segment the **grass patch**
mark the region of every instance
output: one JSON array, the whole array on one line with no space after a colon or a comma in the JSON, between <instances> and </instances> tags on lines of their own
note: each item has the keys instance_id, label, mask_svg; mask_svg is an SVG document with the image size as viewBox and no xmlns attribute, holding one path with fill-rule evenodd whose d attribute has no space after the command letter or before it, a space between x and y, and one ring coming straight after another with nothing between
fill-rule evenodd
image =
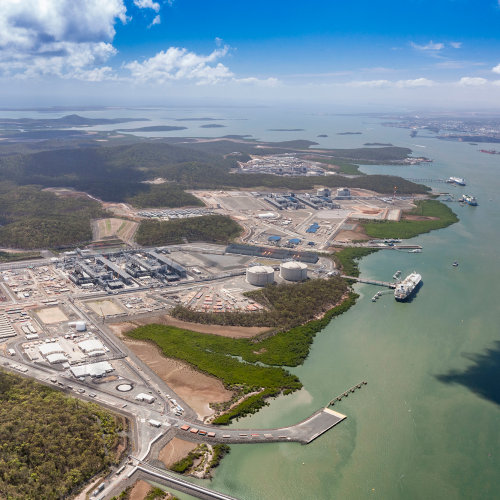
<instances>
[{"instance_id":1,"label":"grass patch","mask_svg":"<svg viewBox=\"0 0 500 500\"><path fill-rule=\"evenodd\" d=\"M448 206L441 202L434 200L424 200L416 202L417 207L407 214L425 217L437 217L437 220L422 220L416 221L403 219L399 222L393 221L373 221L361 223L365 230L367 235L372 238L395 238L408 239L430 231L445 228L459 221L458 217Z\"/></svg>"}]
</instances>

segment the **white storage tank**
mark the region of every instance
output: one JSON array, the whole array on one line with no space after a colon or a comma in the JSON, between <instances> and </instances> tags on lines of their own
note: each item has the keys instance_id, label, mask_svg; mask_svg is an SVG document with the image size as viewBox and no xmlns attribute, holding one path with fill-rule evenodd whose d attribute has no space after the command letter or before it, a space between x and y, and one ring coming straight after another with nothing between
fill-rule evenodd
<instances>
[{"instance_id":1,"label":"white storage tank","mask_svg":"<svg viewBox=\"0 0 500 500\"><path fill-rule=\"evenodd\" d=\"M299 281L303 280L307 278L307 265L300 262L292 261L280 264L280 277L288 281Z\"/></svg>"},{"instance_id":2,"label":"white storage tank","mask_svg":"<svg viewBox=\"0 0 500 500\"><path fill-rule=\"evenodd\" d=\"M274 268L267 266L254 266L248 268L246 272L246 282L253 285L258 286L264 286L269 283L274 283Z\"/></svg>"},{"instance_id":3,"label":"white storage tank","mask_svg":"<svg viewBox=\"0 0 500 500\"><path fill-rule=\"evenodd\" d=\"M86 331L86 323L83 321L77 321L75 324L76 330L79 331Z\"/></svg>"}]
</instances>

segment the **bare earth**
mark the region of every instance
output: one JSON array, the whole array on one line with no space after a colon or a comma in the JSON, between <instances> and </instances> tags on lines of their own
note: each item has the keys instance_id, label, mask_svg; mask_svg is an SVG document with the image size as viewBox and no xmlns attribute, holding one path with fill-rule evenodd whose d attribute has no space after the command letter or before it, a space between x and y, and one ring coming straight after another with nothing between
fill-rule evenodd
<instances>
[{"instance_id":1,"label":"bare earth","mask_svg":"<svg viewBox=\"0 0 500 500\"><path fill-rule=\"evenodd\" d=\"M435 220L439 220L439 217L420 216L416 215L404 215L403 214L402 219L414 221L422 221Z\"/></svg>"},{"instance_id":2,"label":"bare earth","mask_svg":"<svg viewBox=\"0 0 500 500\"><path fill-rule=\"evenodd\" d=\"M187 456L189 452L197 447L197 444L185 441L175 437L159 452L159 458L165 465L168 468L176 462L183 458Z\"/></svg>"},{"instance_id":3,"label":"bare earth","mask_svg":"<svg viewBox=\"0 0 500 500\"><path fill-rule=\"evenodd\" d=\"M51 307L53 308L41 309L35 311L41 320L46 324L50 324L62 322L68 320L65 314L57 307Z\"/></svg>"},{"instance_id":4,"label":"bare earth","mask_svg":"<svg viewBox=\"0 0 500 500\"><path fill-rule=\"evenodd\" d=\"M141 480L137 482L136 482L133 487L130 493L129 500L144 500L144 499L151 488L151 486L146 482Z\"/></svg>"},{"instance_id":5,"label":"bare earth","mask_svg":"<svg viewBox=\"0 0 500 500\"><path fill-rule=\"evenodd\" d=\"M342 240L340 241L349 240L367 240L372 239L367 236L363 227L358 224L356 228L352 231L346 230L342 230L335 236L335 240Z\"/></svg>"},{"instance_id":6,"label":"bare earth","mask_svg":"<svg viewBox=\"0 0 500 500\"><path fill-rule=\"evenodd\" d=\"M132 325L132 327L123 331L128 331L139 326L144 326L148 324L155 324L168 325L202 333L213 334L227 337L238 338L250 338L268 330L270 328L262 327L244 327L230 326L208 325L186 322L177 319L167 315L163 315L150 318L134 319L133 323L119 323L114 325Z\"/></svg>"},{"instance_id":7,"label":"bare earth","mask_svg":"<svg viewBox=\"0 0 500 500\"><path fill-rule=\"evenodd\" d=\"M136 326L128 324L123 330L121 324L108 325L128 346L141 360L145 363L193 409L201 420L216 413L208 406L212 402L221 402L230 401L233 392L225 389L221 381L197 371L187 363L177 360L165 357L157 347L149 343L140 341L123 336L122 332L132 330Z\"/></svg>"}]
</instances>

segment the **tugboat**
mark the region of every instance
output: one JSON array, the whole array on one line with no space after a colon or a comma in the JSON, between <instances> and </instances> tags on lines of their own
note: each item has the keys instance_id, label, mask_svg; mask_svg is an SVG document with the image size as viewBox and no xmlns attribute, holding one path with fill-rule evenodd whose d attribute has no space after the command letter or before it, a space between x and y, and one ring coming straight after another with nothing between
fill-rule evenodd
<instances>
[{"instance_id":1,"label":"tugboat","mask_svg":"<svg viewBox=\"0 0 500 500\"><path fill-rule=\"evenodd\" d=\"M454 267L458 266L458 262L456 260L453 264Z\"/></svg>"}]
</instances>

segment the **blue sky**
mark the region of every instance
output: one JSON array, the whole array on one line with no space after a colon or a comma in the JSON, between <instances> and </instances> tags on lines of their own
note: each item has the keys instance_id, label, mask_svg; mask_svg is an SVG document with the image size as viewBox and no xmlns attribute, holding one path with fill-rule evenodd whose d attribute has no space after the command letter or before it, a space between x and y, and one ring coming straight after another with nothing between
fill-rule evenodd
<instances>
[{"instance_id":1,"label":"blue sky","mask_svg":"<svg viewBox=\"0 0 500 500\"><path fill-rule=\"evenodd\" d=\"M149 98L151 104L167 97L326 101L395 100L427 104L445 99L460 104L500 105L500 7L498 1L444 0L400 0L341 2L337 0L305 2L274 0L248 2L223 0L171 0L0 0L0 87L5 107L10 104L5 101L75 99L82 102L114 100L146 103Z\"/></svg>"}]
</instances>

